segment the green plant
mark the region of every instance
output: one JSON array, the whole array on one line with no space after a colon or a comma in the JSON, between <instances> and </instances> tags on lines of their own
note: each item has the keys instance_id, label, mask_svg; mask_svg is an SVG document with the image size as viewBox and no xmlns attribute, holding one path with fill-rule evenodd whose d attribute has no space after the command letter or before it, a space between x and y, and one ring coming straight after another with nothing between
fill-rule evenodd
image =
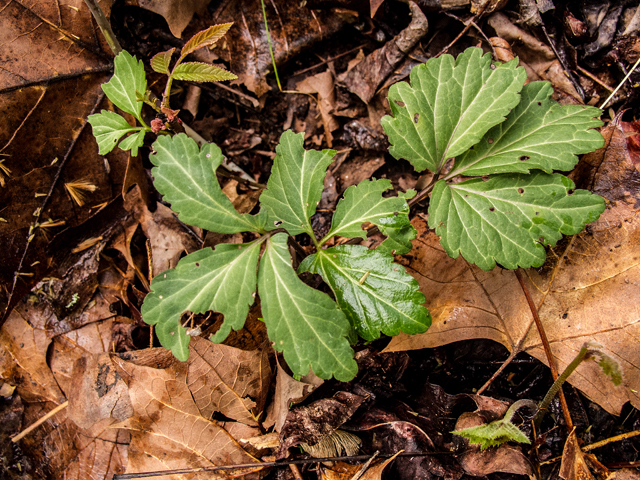
<instances>
[{"instance_id":1,"label":"green plant","mask_svg":"<svg viewBox=\"0 0 640 480\"><path fill-rule=\"evenodd\" d=\"M563 384L578 366L583 361L595 359L605 375L609 377L615 386L622 384L622 375L619 363L603 351L603 346L595 342L589 342L584 344L574 359L552 385L542 401L537 405L533 401L524 399L514 402L507 411L503 418L490 423L467 428L451 432L451 433L468 438L470 444L477 444L481 446L481 450L494 446L499 446L507 442L512 441L530 444L528 437L512 422L518 409L525 407L537 409L533 422L537 430L551 402Z\"/></svg>"},{"instance_id":2,"label":"green plant","mask_svg":"<svg viewBox=\"0 0 640 480\"><path fill-rule=\"evenodd\" d=\"M324 177L336 151L305 151L303 134L283 132L267 187L260 197L261 207L256 215L239 214L222 191L215 172L224 158L216 144L199 146L183 133L171 137L166 130L147 127L140 116L146 85L142 64L124 52L117 57L114 78L103 87L116 106L137 117L144 127L116 126L117 113L103 112L90 118L102 153L111 150L126 132L135 133L120 143L122 149L139 147L147 130L159 134L150 157L155 186L185 223L220 233L244 233L247 244L220 244L185 256L175 268L155 276L142 308L143 319L154 326L161 343L183 361L188 357L189 336L180 321L185 312L202 313L211 310L224 314L224 322L212 340L222 342L232 330L241 328L258 291L269 337L297 376L312 370L321 378L353 379L357 369L349 342L378 339L380 334L421 333L432 323L417 283L392 257L409 251L416 232L409 220L409 203L416 193L412 190L394 197L382 196L392 186L389 180L367 180L348 188L337 205L329 233L318 240L310 221L322 194ZM560 107L548 98L552 90L545 82L523 87L524 73L514 62L496 66L478 49L469 49L456 60L446 55L415 68L411 74L412 88L404 83L393 86L389 96L393 115L382 119L396 157L407 158L419 171L428 168L435 173L434 181L419 197L432 193L429 217L449 255L461 254L484 269L492 268L496 261L509 268L542 264L545 255L543 245L555 243L562 233L578 233L588 221L595 220L605 207L602 198L574 189L571 181L550 171L573 168L577 155L601 146L603 137L590 129L601 123L593 118L600 110L579 106ZM152 68L169 76L161 111L172 115L168 102L172 81L203 67L180 70L180 63L190 51L218 40L224 33L219 30L188 41L171 72L169 68L173 49L153 57ZM309 235L316 252L302 260L298 272L319 273L334 293L335 300L303 283L293 269L287 241L300 234ZM388 238L374 250L356 245L326 246L333 237L366 238L363 223L372 223ZM458 175L489 175L493 177L455 183ZM548 173L529 173L529 169L541 169Z\"/></svg>"},{"instance_id":3,"label":"green plant","mask_svg":"<svg viewBox=\"0 0 640 480\"><path fill-rule=\"evenodd\" d=\"M507 268L541 266L547 257L544 246L553 245L563 236L580 233L586 223L596 220L605 208L604 199L583 190L577 190L570 179L554 172L572 170L578 160L577 154L590 152L604 145L603 137L593 128L601 125L599 109L581 105L559 105L551 99L552 89L548 82L534 82L523 86L527 76L523 68L517 68L517 59L504 64L492 64L489 53L483 56L479 48L469 48L455 60L449 54L430 60L410 71L411 86L404 82L393 85L388 94L393 117L385 116L381 121L392 145L389 152L397 158L407 159L418 171L429 170L434 173L433 182L418 195L418 199L430 194L428 223L441 238L441 243L450 257L457 258L460 252L466 260L488 271L498 263Z\"/></svg>"}]
</instances>

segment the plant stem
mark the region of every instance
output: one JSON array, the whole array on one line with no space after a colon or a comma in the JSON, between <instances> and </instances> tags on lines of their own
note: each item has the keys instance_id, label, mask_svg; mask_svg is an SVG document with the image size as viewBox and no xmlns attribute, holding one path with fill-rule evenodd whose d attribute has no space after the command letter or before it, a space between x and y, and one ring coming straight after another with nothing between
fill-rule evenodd
<instances>
[{"instance_id":1,"label":"plant stem","mask_svg":"<svg viewBox=\"0 0 640 480\"><path fill-rule=\"evenodd\" d=\"M85 0L85 2L91 12L107 43L115 56L117 56L122 50L122 49L104 13L98 4L96 0Z\"/></svg>"},{"instance_id":2,"label":"plant stem","mask_svg":"<svg viewBox=\"0 0 640 480\"><path fill-rule=\"evenodd\" d=\"M526 399L522 399L517 401L512 404L504 415L503 420L510 422L517 411L518 410L523 407L535 408L537 407L536 403L531 400Z\"/></svg>"},{"instance_id":3,"label":"plant stem","mask_svg":"<svg viewBox=\"0 0 640 480\"><path fill-rule=\"evenodd\" d=\"M281 84L278 73L274 55L272 45L271 38L268 26L266 11L264 0L261 0L262 11L265 25L265 29L270 53L275 76L279 90L282 92Z\"/></svg>"},{"instance_id":4,"label":"plant stem","mask_svg":"<svg viewBox=\"0 0 640 480\"><path fill-rule=\"evenodd\" d=\"M520 284L528 303L539 333L554 381L558 379L558 372L548 339L545 332L539 317L537 309L525 284L525 282L518 268L514 272ZM573 429L573 425L568 406L562 390L559 390L558 393L564 416L567 429L569 432Z\"/></svg>"},{"instance_id":5,"label":"plant stem","mask_svg":"<svg viewBox=\"0 0 640 480\"><path fill-rule=\"evenodd\" d=\"M578 354L555 381L540 404L538 412L534 419L534 423L537 429L538 428L548 409L551 401L559 391L562 385L577 367L585 358L589 352L588 346L585 343Z\"/></svg>"}]
</instances>

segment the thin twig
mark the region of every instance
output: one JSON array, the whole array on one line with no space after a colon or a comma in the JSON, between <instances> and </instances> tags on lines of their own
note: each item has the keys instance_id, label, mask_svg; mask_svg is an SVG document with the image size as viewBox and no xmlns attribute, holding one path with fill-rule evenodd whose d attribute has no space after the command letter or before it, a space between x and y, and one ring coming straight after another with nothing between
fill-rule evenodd
<instances>
[{"instance_id":1,"label":"thin twig","mask_svg":"<svg viewBox=\"0 0 640 480\"><path fill-rule=\"evenodd\" d=\"M640 62L640 57L636 62L632 68L616 88L599 108L603 109L627 80L634 71Z\"/></svg>"},{"instance_id":2,"label":"thin twig","mask_svg":"<svg viewBox=\"0 0 640 480\"><path fill-rule=\"evenodd\" d=\"M516 357L518 352L514 349L510 354L508 358L504 361L500 367L492 376L476 393L477 395L481 395L491 384L504 370L512 361Z\"/></svg>"},{"instance_id":3,"label":"thin twig","mask_svg":"<svg viewBox=\"0 0 640 480\"><path fill-rule=\"evenodd\" d=\"M547 32L545 25L543 24L541 27L550 46L555 55L559 62L562 68L564 73L570 81L576 90L582 101L584 101L585 97L585 93L578 81L576 80L568 69L564 61L559 54L553 42Z\"/></svg>"},{"instance_id":4,"label":"thin twig","mask_svg":"<svg viewBox=\"0 0 640 480\"><path fill-rule=\"evenodd\" d=\"M290 77L296 77L316 68L329 63L337 59L359 50L368 44L364 43L359 46L337 55L312 66L299 71L293 73Z\"/></svg>"},{"instance_id":5,"label":"thin twig","mask_svg":"<svg viewBox=\"0 0 640 480\"><path fill-rule=\"evenodd\" d=\"M104 13L98 4L96 0L85 0L85 2L91 12L107 43L115 56L117 56L122 50L122 49Z\"/></svg>"},{"instance_id":6,"label":"thin twig","mask_svg":"<svg viewBox=\"0 0 640 480\"><path fill-rule=\"evenodd\" d=\"M529 291L518 268L514 272L520 284L530 308L539 333L554 381L558 379L559 375L551 349L549 342L539 317L538 312ZM558 390L558 396L561 403L566 425L568 431L573 430L573 425L568 407L562 389Z\"/></svg>"},{"instance_id":7,"label":"thin twig","mask_svg":"<svg viewBox=\"0 0 640 480\"><path fill-rule=\"evenodd\" d=\"M113 476L113 480L124 480L153 477L167 475L174 475L205 472L224 471L233 470L278 467L292 465L301 465L315 463L321 463L335 461L366 461L370 459L372 455L357 455L353 456L343 456L316 458L299 459L236 465L228 465L212 467L206 467L191 469L180 469L123 474L117 474ZM450 451L443 451L441 452L402 452L396 455L402 457L414 457L444 455L453 455L464 454L464 451L455 453ZM380 454L377 458L390 458L395 455L390 454Z\"/></svg>"},{"instance_id":8,"label":"thin twig","mask_svg":"<svg viewBox=\"0 0 640 480\"><path fill-rule=\"evenodd\" d=\"M46 414L31 425L13 437L11 438L12 442L16 443L45 422L50 418L68 406L69 402L65 400L65 402L59 405Z\"/></svg>"},{"instance_id":9,"label":"thin twig","mask_svg":"<svg viewBox=\"0 0 640 480\"><path fill-rule=\"evenodd\" d=\"M625 439L634 437L640 435L640 430L636 430L634 431L628 432L612 437L608 438L592 444L586 446L582 448L582 451L585 452L598 448L602 447L608 444L620 441Z\"/></svg>"},{"instance_id":10,"label":"thin twig","mask_svg":"<svg viewBox=\"0 0 640 480\"><path fill-rule=\"evenodd\" d=\"M595 82L610 92L613 92L614 90L612 87L602 81L594 75L589 72L583 68L579 66L577 66L577 68L578 72Z\"/></svg>"},{"instance_id":11,"label":"thin twig","mask_svg":"<svg viewBox=\"0 0 640 480\"><path fill-rule=\"evenodd\" d=\"M451 42L433 58L436 58L447 53L450 48L463 36L465 35L467 31L471 28L472 24L482 16L484 12L491 2L491 0L486 0L478 13L473 16L466 24L465 28L456 36L452 42Z\"/></svg>"}]
</instances>

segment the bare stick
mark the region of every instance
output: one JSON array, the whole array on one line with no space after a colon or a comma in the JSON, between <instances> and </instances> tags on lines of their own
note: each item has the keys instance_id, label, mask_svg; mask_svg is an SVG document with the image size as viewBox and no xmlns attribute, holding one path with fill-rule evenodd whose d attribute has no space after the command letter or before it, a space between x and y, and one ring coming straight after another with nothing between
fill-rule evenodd
<instances>
[{"instance_id":1,"label":"bare stick","mask_svg":"<svg viewBox=\"0 0 640 480\"><path fill-rule=\"evenodd\" d=\"M96 22L114 55L117 56L122 50L122 49L104 13L98 4L96 0L84 0L90 10Z\"/></svg>"},{"instance_id":2,"label":"bare stick","mask_svg":"<svg viewBox=\"0 0 640 480\"><path fill-rule=\"evenodd\" d=\"M559 376L556 364L550 346L549 342L539 317L537 309L521 274L518 268L514 271L527 300L539 333L554 381L558 379ZM559 389L558 395L562 408L565 419L566 426L569 432L573 429L573 425L568 407L562 389Z\"/></svg>"},{"instance_id":3,"label":"bare stick","mask_svg":"<svg viewBox=\"0 0 640 480\"><path fill-rule=\"evenodd\" d=\"M69 402L65 400L65 402L55 408L39 419L34 423L18 434L12 438L12 442L16 443L34 430L45 422L50 418L68 406Z\"/></svg>"},{"instance_id":4,"label":"bare stick","mask_svg":"<svg viewBox=\"0 0 640 480\"><path fill-rule=\"evenodd\" d=\"M492 376L476 393L477 395L481 395L512 361L516 357L517 353L515 349L510 353L508 358L504 361L500 367Z\"/></svg>"},{"instance_id":5,"label":"bare stick","mask_svg":"<svg viewBox=\"0 0 640 480\"><path fill-rule=\"evenodd\" d=\"M625 77L616 88L599 108L602 109L605 107L617 92L628 79L630 76L634 71L640 62L640 57L636 62L632 68Z\"/></svg>"}]
</instances>

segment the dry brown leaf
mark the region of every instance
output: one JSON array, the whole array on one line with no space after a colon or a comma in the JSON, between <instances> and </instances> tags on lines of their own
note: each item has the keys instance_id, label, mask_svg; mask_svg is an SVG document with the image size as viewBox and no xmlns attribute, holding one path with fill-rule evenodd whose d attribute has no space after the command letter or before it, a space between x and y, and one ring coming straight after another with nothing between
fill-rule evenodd
<instances>
[{"instance_id":1,"label":"dry brown leaf","mask_svg":"<svg viewBox=\"0 0 640 480\"><path fill-rule=\"evenodd\" d=\"M34 402L51 401L57 405L62 403L66 400L47 364L46 353L51 340L42 328L33 328L19 312L14 310L10 315L0 331L0 376L17 387L17 391L26 402Z\"/></svg>"},{"instance_id":2,"label":"dry brown leaf","mask_svg":"<svg viewBox=\"0 0 640 480\"><path fill-rule=\"evenodd\" d=\"M559 473L559 477L565 480L594 480L594 478L585 462L584 455L579 445L574 429L570 434L565 444Z\"/></svg>"},{"instance_id":3,"label":"dry brown leaf","mask_svg":"<svg viewBox=\"0 0 640 480\"><path fill-rule=\"evenodd\" d=\"M97 145L84 121L94 108L111 108L106 100L97 105L103 93L99 85L107 80L112 63L111 55L83 0L68 0L62 6L55 2L3 2L0 11L0 109L3 113L3 127L0 131L0 152L3 164L11 173L3 172L5 187L0 189L0 215L6 222L0 223L0 249L5 253L0 260L0 307L3 317L14 283L14 276L25 249L29 245L11 301L12 305L26 294L44 275L51 263L46 247L50 240L65 228L81 225L95 213L95 206L109 201L122 190L129 154L121 151L112 152L104 158L98 155ZM82 208L76 205L64 188L63 184L85 180L96 188ZM40 227L30 231L31 224L38 218L34 215L43 202L66 156L66 162L52 195L39 219ZM112 2L103 0L101 6L108 15ZM66 244L64 249L72 249L76 244ZM26 239L34 235L29 244Z\"/></svg>"},{"instance_id":4,"label":"dry brown leaf","mask_svg":"<svg viewBox=\"0 0 640 480\"><path fill-rule=\"evenodd\" d=\"M554 98L561 103L583 103L571 82L564 73L561 64L550 47L533 36L512 23L507 16L500 12L496 12L488 18L488 23L496 32L498 36L507 41L512 47L513 52L517 55L520 61L520 66L524 67L529 81L546 80L550 81L554 88Z\"/></svg>"},{"instance_id":5,"label":"dry brown leaf","mask_svg":"<svg viewBox=\"0 0 640 480\"><path fill-rule=\"evenodd\" d=\"M263 424L267 429L275 425L275 430L279 432L284 424L289 411L290 405L300 403L310 395L323 381L311 373L299 381L293 379L278 363L276 377L276 391L266 419Z\"/></svg>"},{"instance_id":6,"label":"dry brown leaf","mask_svg":"<svg viewBox=\"0 0 640 480\"><path fill-rule=\"evenodd\" d=\"M333 139L332 132L340 126L332 114L335 108L336 97L333 76L330 70L306 78L297 84L297 90L309 94L318 93L318 106L320 110L326 140L329 148L331 148Z\"/></svg>"},{"instance_id":7,"label":"dry brown leaf","mask_svg":"<svg viewBox=\"0 0 640 480\"><path fill-rule=\"evenodd\" d=\"M363 102L368 103L374 96L378 88L392 72L394 68L411 50L416 44L428 32L428 21L422 11L412 0L409 4L411 10L412 20L408 27L381 48L368 55L363 61L359 63L344 77L343 82L347 89L358 96Z\"/></svg>"},{"instance_id":8,"label":"dry brown leaf","mask_svg":"<svg viewBox=\"0 0 640 480\"><path fill-rule=\"evenodd\" d=\"M583 362L567 380L609 412L618 415L624 403L630 401L636 407L640 406L640 351L637 347L640 325L638 303L640 296L640 192L637 179L639 174L629 157L623 133L618 126L603 130L606 146L585 158L575 173L587 186L593 178L593 191L605 197L610 202L601 217L580 234L566 239L550 251L547 261L541 268L525 270L527 286L536 304L560 372L572 361L584 342L591 340L604 344L605 351L619 362L623 371L623 385L615 387L595 362ZM419 283L433 318L433 325L427 333L415 336L401 335L394 338L385 351L396 351L438 346L456 341L475 338L488 338L503 344L511 351L524 351L546 363L546 358L528 305L513 272L497 269L487 273L469 265L462 257L454 260L443 251L434 232L429 230L423 218L415 218L414 223L419 232L408 268Z\"/></svg>"},{"instance_id":9,"label":"dry brown leaf","mask_svg":"<svg viewBox=\"0 0 640 480\"><path fill-rule=\"evenodd\" d=\"M140 455L134 455L130 460L130 467L138 470L148 447L150 456L160 458L177 453L175 459L199 457L206 466L253 463L259 461L241 447L236 439L216 421L205 419L201 414L188 387L187 380L188 364L175 361L170 367L161 370L137 365L125 361L117 357L113 357L120 374L128 384L131 400L135 413L133 417L113 426L136 432L135 438L139 440L134 442Z\"/></svg>"},{"instance_id":10,"label":"dry brown leaf","mask_svg":"<svg viewBox=\"0 0 640 480\"><path fill-rule=\"evenodd\" d=\"M401 452L401 451L390 458L386 460L379 460L369 467L361 478L361 480L381 480L383 471Z\"/></svg>"},{"instance_id":11,"label":"dry brown leaf","mask_svg":"<svg viewBox=\"0 0 640 480\"><path fill-rule=\"evenodd\" d=\"M206 8L210 0L134 0L129 2L130 3L158 14L165 18L172 34L176 37L181 38L182 33L189 23L195 13L201 14Z\"/></svg>"},{"instance_id":12,"label":"dry brown leaf","mask_svg":"<svg viewBox=\"0 0 640 480\"><path fill-rule=\"evenodd\" d=\"M195 336L190 343L189 367L187 377L187 383L202 416L210 420L215 412L220 412L227 417L245 424L255 426L264 406L270 383L271 373L266 350L246 351L224 345L214 343Z\"/></svg>"}]
</instances>

